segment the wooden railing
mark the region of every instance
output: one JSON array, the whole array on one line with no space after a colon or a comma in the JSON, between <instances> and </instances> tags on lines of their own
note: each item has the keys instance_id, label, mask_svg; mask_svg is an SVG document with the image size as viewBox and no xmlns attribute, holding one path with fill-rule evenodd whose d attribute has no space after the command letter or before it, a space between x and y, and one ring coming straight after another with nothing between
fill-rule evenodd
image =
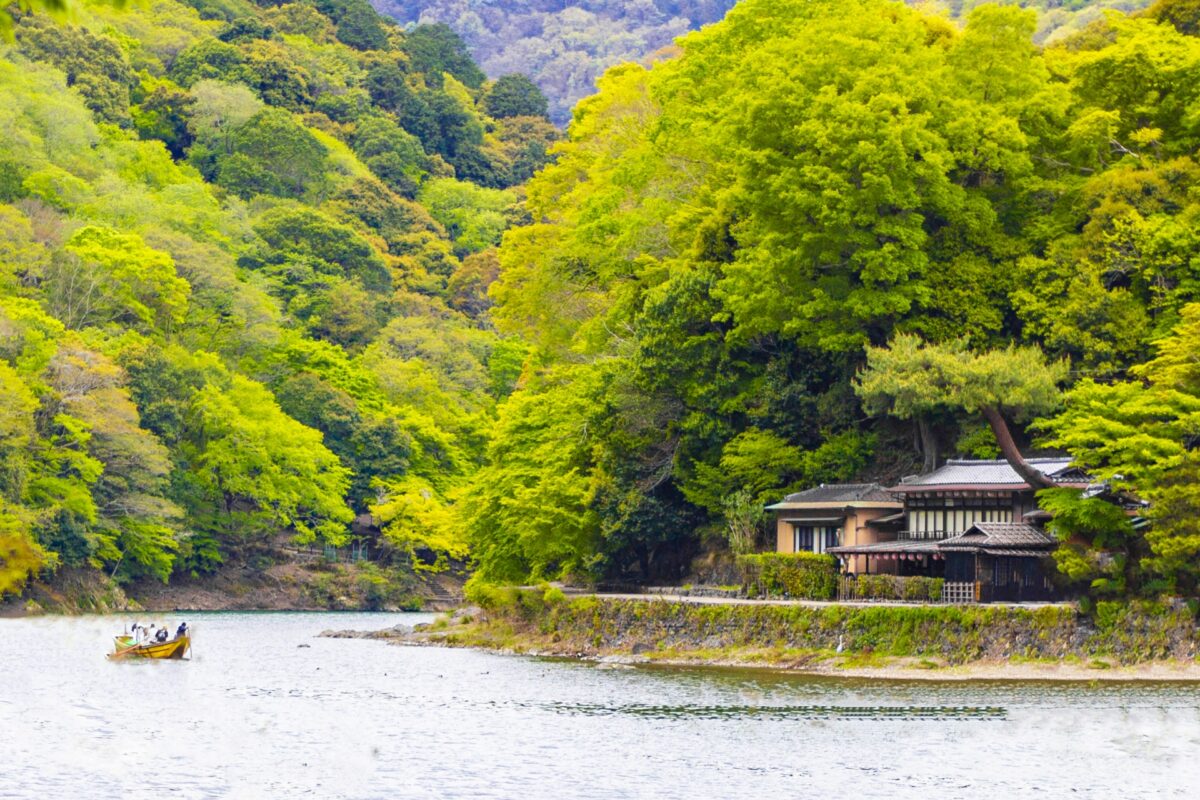
<instances>
[{"instance_id":1,"label":"wooden railing","mask_svg":"<svg viewBox=\"0 0 1200 800\"><path fill-rule=\"evenodd\" d=\"M948 581L943 585L942 598L942 602L952 604L964 604L978 602L975 582L952 582Z\"/></svg>"}]
</instances>

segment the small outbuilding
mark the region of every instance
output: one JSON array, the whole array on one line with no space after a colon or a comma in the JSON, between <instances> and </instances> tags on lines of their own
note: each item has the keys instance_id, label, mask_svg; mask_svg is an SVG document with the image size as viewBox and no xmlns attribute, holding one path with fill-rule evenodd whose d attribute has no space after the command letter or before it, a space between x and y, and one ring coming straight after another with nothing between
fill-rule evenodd
<instances>
[{"instance_id":1,"label":"small outbuilding","mask_svg":"<svg viewBox=\"0 0 1200 800\"><path fill-rule=\"evenodd\" d=\"M1057 542L1043 531L1027 523L1003 522L977 522L961 535L939 541L936 548L944 556L945 570L944 576L947 583L974 584L975 600L979 602L1005 601L1014 602L1051 600L1055 597L1055 589L1048 576L1055 571L1049 560Z\"/></svg>"},{"instance_id":2,"label":"small outbuilding","mask_svg":"<svg viewBox=\"0 0 1200 800\"><path fill-rule=\"evenodd\" d=\"M776 551L783 553L806 552L824 553L835 547L862 545L895 538L895 526L903 522L903 502L876 483L856 484L826 484L786 496L781 502L768 506L768 510L776 512Z\"/></svg>"}]
</instances>

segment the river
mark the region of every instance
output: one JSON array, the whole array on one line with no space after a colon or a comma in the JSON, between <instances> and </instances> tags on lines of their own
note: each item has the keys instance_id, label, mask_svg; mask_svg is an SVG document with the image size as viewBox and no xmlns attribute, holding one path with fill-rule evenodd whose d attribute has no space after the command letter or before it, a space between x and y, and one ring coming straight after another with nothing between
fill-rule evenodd
<instances>
[{"instance_id":1,"label":"river","mask_svg":"<svg viewBox=\"0 0 1200 800\"><path fill-rule=\"evenodd\" d=\"M623 668L459 650L389 646L377 641L315 638L323 629L370 629L431 619L419 614L222 613L189 615L196 632L193 659L180 662L107 662L103 654L129 617L0 619L0 798L690 798L1098 798L1192 797L1200 780L1200 688L1193 684L1103 684L895 682L816 678L762 671L711 669Z\"/></svg>"}]
</instances>

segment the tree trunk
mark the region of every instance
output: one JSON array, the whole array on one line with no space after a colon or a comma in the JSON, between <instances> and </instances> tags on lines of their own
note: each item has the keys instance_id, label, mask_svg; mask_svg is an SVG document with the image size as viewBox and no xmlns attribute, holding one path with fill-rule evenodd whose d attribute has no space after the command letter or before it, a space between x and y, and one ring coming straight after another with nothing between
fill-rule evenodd
<instances>
[{"instance_id":1,"label":"tree trunk","mask_svg":"<svg viewBox=\"0 0 1200 800\"><path fill-rule=\"evenodd\" d=\"M994 434L1003 456L1017 474L1036 490L1055 486L1054 481L1024 459L1015 443L1008 425L999 409L995 407L986 407L981 410Z\"/></svg>"},{"instance_id":2,"label":"tree trunk","mask_svg":"<svg viewBox=\"0 0 1200 800\"><path fill-rule=\"evenodd\" d=\"M938 465L939 448L936 433L926 417L918 414L916 421L920 450L923 456L923 463L921 474L927 474L935 470Z\"/></svg>"}]
</instances>

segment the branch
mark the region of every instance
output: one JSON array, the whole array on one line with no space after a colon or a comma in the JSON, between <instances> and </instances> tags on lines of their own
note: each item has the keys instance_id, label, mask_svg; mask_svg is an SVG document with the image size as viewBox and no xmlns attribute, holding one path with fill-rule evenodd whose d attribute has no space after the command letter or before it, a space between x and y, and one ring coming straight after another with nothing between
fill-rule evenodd
<instances>
[{"instance_id":1,"label":"branch","mask_svg":"<svg viewBox=\"0 0 1200 800\"><path fill-rule=\"evenodd\" d=\"M1034 489L1052 488L1056 485L1054 481L1027 461L1020 452L1015 443L1008 425L998 407L988 406L981 409L993 432L1005 459L1019 476L1023 479Z\"/></svg>"}]
</instances>

